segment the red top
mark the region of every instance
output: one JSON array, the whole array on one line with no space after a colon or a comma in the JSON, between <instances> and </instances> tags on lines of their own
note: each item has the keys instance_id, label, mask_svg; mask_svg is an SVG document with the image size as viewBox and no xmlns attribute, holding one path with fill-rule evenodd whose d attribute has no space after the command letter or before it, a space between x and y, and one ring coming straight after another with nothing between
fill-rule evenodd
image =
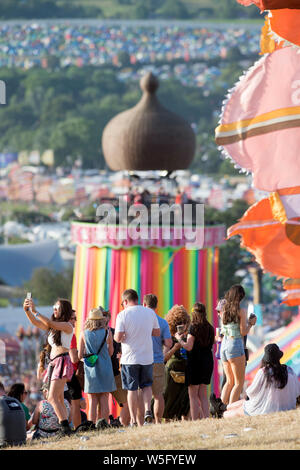
<instances>
[{"instance_id":1,"label":"red top","mask_svg":"<svg viewBox=\"0 0 300 470\"><path fill-rule=\"evenodd\" d=\"M74 333L71 341L70 349L77 349L77 341L76 336ZM72 363L73 366L75 371L76 371L78 367L78 363Z\"/></svg>"}]
</instances>

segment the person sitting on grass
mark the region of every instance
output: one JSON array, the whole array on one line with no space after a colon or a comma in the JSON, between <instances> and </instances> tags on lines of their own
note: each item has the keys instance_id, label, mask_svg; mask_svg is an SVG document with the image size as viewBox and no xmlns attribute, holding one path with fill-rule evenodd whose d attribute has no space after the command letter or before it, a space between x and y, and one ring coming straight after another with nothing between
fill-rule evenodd
<instances>
[{"instance_id":1,"label":"person sitting on grass","mask_svg":"<svg viewBox=\"0 0 300 470\"><path fill-rule=\"evenodd\" d=\"M23 409L25 414L26 424L26 430L27 432L30 428L30 423L29 425L30 417L30 413L28 408L24 403L25 400L27 396L28 392L26 391L24 383L16 383L11 386L7 396L15 398L19 401Z\"/></svg>"},{"instance_id":2,"label":"person sitting on grass","mask_svg":"<svg viewBox=\"0 0 300 470\"><path fill-rule=\"evenodd\" d=\"M39 402L36 407L33 413L30 423L32 425L36 425L36 429L32 437L33 440L43 438L47 438L52 437L58 435L60 428L59 421L57 416L51 403L47 400L49 392L49 388L48 384L44 383L41 389L42 390L44 399ZM66 407L68 415L68 419L70 419L70 413L71 407L69 402L64 398L64 403Z\"/></svg>"},{"instance_id":3,"label":"person sitting on grass","mask_svg":"<svg viewBox=\"0 0 300 470\"><path fill-rule=\"evenodd\" d=\"M264 349L264 354L261 365L252 383L246 390L247 399L243 399L226 406L218 399L211 397L211 404L218 416L226 418L249 415L251 416L267 414L282 411L292 410L296 408L297 399L300 395L300 383L292 368L280 363L283 353L275 343L266 345Z\"/></svg>"}]
</instances>

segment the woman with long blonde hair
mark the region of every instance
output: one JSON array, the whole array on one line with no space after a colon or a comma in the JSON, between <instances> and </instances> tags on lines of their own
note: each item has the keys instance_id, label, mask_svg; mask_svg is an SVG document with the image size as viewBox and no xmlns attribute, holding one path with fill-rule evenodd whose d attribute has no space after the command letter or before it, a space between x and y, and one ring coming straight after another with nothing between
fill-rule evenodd
<instances>
[{"instance_id":1,"label":"woman with long blonde hair","mask_svg":"<svg viewBox=\"0 0 300 470\"><path fill-rule=\"evenodd\" d=\"M109 393L116 390L115 380L112 367L111 356L113 353L113 340L111 332L108 326L110 316L109 312L104 310L101 306L91 310L85 323L83 332L81 333L79 343L79 359L83 359L86 355L99 355L94 365L90 366L85 361L84 366L85 378L84 387L84 391L88 396L89 405L88 416L88 420L95 424L97 419L97 408L99 405L100 411L100 418L104 419L108 424L109 418Z\"/></svg>"}]
</instances>

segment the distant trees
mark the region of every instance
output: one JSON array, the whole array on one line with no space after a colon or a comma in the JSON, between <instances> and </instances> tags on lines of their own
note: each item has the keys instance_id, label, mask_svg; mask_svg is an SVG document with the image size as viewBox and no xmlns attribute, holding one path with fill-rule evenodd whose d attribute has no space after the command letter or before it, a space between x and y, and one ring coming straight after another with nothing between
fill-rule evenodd
<instances>
[{"instance_id":1,"label":"distant trees","mask_svg":"<svg viewBox=\"0 0 300 470\"><path fill-rule=\"evenodd\" d=\"M234 0L212 0L211 2L214 9L214 15L219 18L222 19L245 18L249 17L250 18L259 18L260 14L260 10L254 5L246 8L244 6L240 5Z\"/></svg>"},{"instance_id":2,"label":"distant trees","mask_svg":"<svg viewBox=\"0 0 300 470\"><path fill-rule=\"evenodd\" d=\"M125 83L118 80L115 67L106 65L99 68L88 66L80 68L74 67L54 70L35 67L26 71L17 69L2 68L0 78L5 80L7 87L7 105L0 107L0 152L13 152L37 150L43 152L49 148L54 150L56 166L68 166L80 156L84 168L105 168L101 145L101 138L103 130L108 121L118 113L135 105L141 97L141 91L137 82L129 81ZM237 173L232 164L223 161L214 140L214 133L222 103L226 90L232 86L242 72L242 68L235 62L228 61L227 66L222 68L222 73L210 85L211 90L207 94L205 88L185 86L175 79L161 80L158 95L161 102L168 108L183 117L197 129L197 148L192 170L208 174L221 173Z\"/></svg>"},{"instance_id":3,"label":"distant trees","mask_svg":"<svg viewBox=\"0 0 300 470\"><path fill-rule=\"evenodd\" d=\"M237 275L238 269L246 269L250 257L249 253L240 246L240 241L239 237L233 237L220 247L219 266L219 295L221 298L224 294L233 284L240 283L242 279ZM213 223L224 224L227 229L238 221L249 207L246 201L240 199L233 201L232 206L224 211L220 211L209 206L205 206L205 211L204 215L205 219L205 224L208 225Z\"/></svg>"},{"instance_id":4,"label":"distant trees","mask_svg":"<svg viewBox=\"0 0 300 470\"><path fill-rule=\"evenodd\" d=\"M160 17L168 19L188 19L190 16L187 6L181 1L179 0L165 0L162 5L157 11L156 9L156 14Z\"/></svg>"},{"instance_id":5,"label":"distant trees","mask_svg":"<svg viewBox=\"0 0 300 470\"><path fill-rule=\"evenodd\" d=\"M66 0L63 2L55 0L26 0L22 1L18 0L1 0L0 7L0 19L17 19L21 18L28 19L61 18L73 18L94 17L98 17L102 16L102 11L99 7L91 6L80 6L72 4L72 2Z\"/></svg>"},{"instance_id":6,"label":"distant trees","mask_svg":"<svg viewBox=\"0 0 300 470\"><path fill-rule=\"evenodd\" d=\"M211 2L203 1L199 0L198 4L182 0L111 0L111 7L103 10L98 6L86 4L85 0L74 2L67 0L1 0L0 7L0 19L17 19L72 18L111 18L109 17L132 19L141 19L158 18L175 19L202 18L202 17L227 19L236 18L252 18L259 17L259 9L254 6L246 8L237 4L236 0L211 0Z\"/></svg>"},{"instance_id":7,"label":"distant trees","mask_svg":"<svg viewBox=\"0 0 300 470\"><path fill-rule=\"evenodd\" d=\"M62 272L56 272L47 268L38 268L34 270L31 280L24 284L24 289L29 292L32 292L33 298L37 300L38 304L44 306L52 305L56 300L58 298L62 298L71 299L72 291L73 272L72 269L67 269Z\"/></svg>"}]
</instances>

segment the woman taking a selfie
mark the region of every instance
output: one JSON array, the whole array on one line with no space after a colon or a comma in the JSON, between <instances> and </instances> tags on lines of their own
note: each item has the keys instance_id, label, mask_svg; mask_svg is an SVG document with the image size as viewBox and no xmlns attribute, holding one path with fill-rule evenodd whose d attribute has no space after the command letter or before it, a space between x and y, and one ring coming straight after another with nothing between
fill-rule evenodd
<instances>
[{"instance_id":1,"label":"woman taking a selfie","mask_svg":"<svg viewBox=\"0 0 300 470\"><path fill-rule=\"evenodd\" d=\"M73 326L70 322L72 314L72 304L67 300L59 298L53 308L53 314L50 319L36 311L33 299L26 299L24 302L24 310L30 322L35 326L43 330L48 332L48 342L51 347L50 360L44 382L49 382L49 391L48 400L53 407L60 423L61 431L61 435L68 435L72 433L68 420L68 415L64 400L64 390L67 381L71 380L74 370L70 359L69 352L70 346L73 334Z\"/></svg>"}]
</instances>

